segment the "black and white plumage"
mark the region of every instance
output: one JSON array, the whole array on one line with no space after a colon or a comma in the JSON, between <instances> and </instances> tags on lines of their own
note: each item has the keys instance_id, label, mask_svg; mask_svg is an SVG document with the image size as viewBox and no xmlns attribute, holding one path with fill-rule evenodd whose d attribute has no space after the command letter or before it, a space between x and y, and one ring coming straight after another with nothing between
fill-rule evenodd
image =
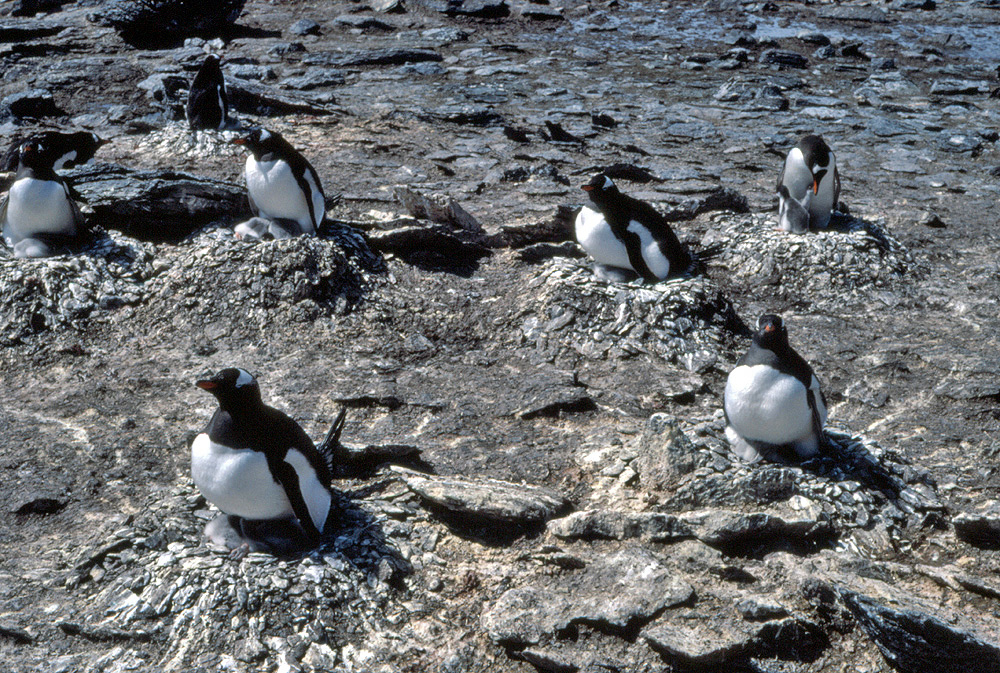
<instances>
[{"instance_id":1,"label":"black and white plumage","mask_svg":"<svg viewBox=\"0 0 1000 673\"><path fill-rule=\"evenodd\" d=\"M74 201L65 180L55 173L54 162L64 154L61 147L47 147L39 143L27 142L20 147L17 173L7 195L0 204L0 228L4 242L12 249L15 257L22 258L46 257L55 254L63 247L77 241L83 229L84 217Z\"/></svg>"},{"instance_id":2,"label":"black and white plumage","mask_svg":"<svg viewBox=\"0 0 1000 673\"><path fill-rule=\"evenodd\" d=\"M189 127L193 130L207 129L212 130L221 130L226 126L228 118L228 99L219 57L211 53L204 61L191 85L185 110Z\"/></svg>"},{"instance_id":3,"label":"black and white plumage","mask_svg":"<svg viewBox=\"0 0 1000 673\"><path fill-rule=\"evenodd\" d=\"M42 131L31 135L24 139L16 141L12 144L0 159L0 170L9 171L17 171L21 146L28 142L48 149L54 158L53 169L58 171L64 168L72 168L92 161L98 148L107 143L95 133L83 131L68 133L57 131Z\"/></svg>"},{"instance_id":4,"label":"black and white plumage","mask_svg":"<svg viewBox=\"0 0 1000 673\"><path fill-rule=\"evenodd\" d=\"M777 183L779 198L779 229L793 233L803 233L808 230L827 227L839 199L840 179L833 152L820 136L808 135L801 139L797 145L789 151Z\"/></svg>"},{"instance_id":5,"label":"black and white plumage","mask_svg":"<svg viewBox=\"0 0 1000 673\"><path fill-rule=\"evenodd\" d=\"M269 525L272 530L295 521L311 547L317 545L332 510L331 472L329 463L298 424L286 414L263 403L257 380L244 369L226 368L210 378L197 381L197 386L213 394L220 404L205 430L196 437L191 447L193 480L205 498L229 516L230 523L248 545L259 541L253 531ZM335 425L343 423L340 417Z\"/></svg>"},{"instance_id":6,"label":"black and white plumage","mask_svg":"<svg viewBox=\"0 0 1000 673\"><path fill-rule=\"evenodd\" d=\"M251 152L246 161L245 172L250 207L254 215L272 222L271 226L288 235L274 236L280 238L303 234L314 235L325 217L325 199L318 175L312 165L278 133L258 127L245 136L235 139L234 143L246 146ZM260 238L256 233L259 229L244 223L234 228L238 236Z\"/></svg>"},{"instance_id":7,"label":"black and white plumage","mask_svg":"<svg viewBox=\"0 0 1000 673\"><path fill-rule=\"evenodd\" d=\"M688 271L692 258L686 247L681 244L664 217L649 204L621 193L608 175L600 173L582 188L587 192L596 209L584 206L575 220L575 233L577 240L584 249L598 264L633 271L649 283Z\"/></svg>"},{"instance_id":8,"label":"black and white plumage","mask_svg":"<svg viewBox=\"0 0 1000 673\"><path fill-rule=\"evenodd\" d=\"M724 398L724 410L728 425L726 433L734 452L745 460L754 461L762 457L778 460L784 459L783 450L791 449L800 458L809 458L818 454L823 438L822 432L827 418L826 404L818 380L809 364L789 345L787 331L780 316L766 314L761 316L749 350L740 359L728 377Z\"/></svg>"}]
</instances>

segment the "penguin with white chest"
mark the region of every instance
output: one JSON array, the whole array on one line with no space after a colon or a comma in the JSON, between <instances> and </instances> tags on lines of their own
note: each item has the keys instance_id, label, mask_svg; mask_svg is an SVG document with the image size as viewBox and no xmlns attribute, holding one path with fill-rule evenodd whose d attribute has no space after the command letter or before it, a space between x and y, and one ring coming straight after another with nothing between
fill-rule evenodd
<instances>
[{"instance_id":1,"label":"penguin with white chest","mask_svg":"<svg viewBox=\"0 0 1000 673\"><path fill-rule=\"evenodd\" d=\"M62 155L61 149L30 141L21 145L16 176L6 198L0 205L0 225L4 242L10 247L17 258L36 258L54 255L66 246L78 241L84 225L83 215L71 195L68 185L54 170L55 161Z\"/></svg>"},{"instance_id":2,"label":"penguin with white chest","mask_svg":"<svg viewBox=\"0 0 1000 673\"><path fill-rule=\"evenodd\" d=\"M257 380L244 369L226 368L210 378L197 381L196 385L215 396L220 404L205 430L196 437L191 447L193 480L205 498L229 517L211 522L205 532L213 541L238 549L266 550L281 554L318 546L332 509L331 473L328 461L300 426L286 414L263 403ZM337 436L344 420L342 413L335 424Z\"/></svg>"},{"instance_id":3,"label":"penguin with white chest","mask_svg":"<svg viewBox=\"0 0 1000 673\"><path fill-rule=\"evenodd\" d=\"M601 173L581 188L588 194L596 209L586 206L582 208L575 221L575 234L578 242L598 265L633 271L647 282L653 283L689 270L692 260L690 253L679 241L664 217L649 204L621 193L608 175Z\"/></svg>"},{"instance_id":4,"label":"penguin with white chest","mask_svg":"<svg viewBox=\"0 0 1000 673\"><path fill-rule=\"evenodd\" d=\"M204 61L191 85L185 110L189 127L193 130L222 130L226 126L228 118L228 99L223 74L221 70L219 57L211 53Z\"/></svg>"},{"instance_id":5,"label":"penguin with white chest","mask_svg":"<svg viewBox=\"0 0 1000 673\"><path fill-rule=\"evenodd\" d=\"M235 234L241 238L263 238L268 235L277 238L287 238L298 235L315 235L325 216L325 199L318 175L312 165L277 132L258 127L242 137L234 139L233 143L245 146L251 153L246 162L245 174L251 211L257 216L234 227Z\"/></svg>"},{"instance_id":6,"label":"penguin with white chest","mask_svg":"<svg viewBox=\"0 0 1000 673\"><path fill-rule=\"evenodd\" d=\"M797 145L789 151L777 183L777 191L779 195L779 230L795 233L803 233L811 229L826 228L839 199L840 189L840 179L833 152L820 136L808 135L801 139Z\"/></svg>"},{"instance_id":7,"label":"penguin with white chest","mask_svg":"<svg viewBox=\"0 0 1000 673\"><path fill-rule=\"evenodd\" d=\"M823 439L823 430L827 417L826 405L818 380L809 364L789 345L787 331L780 316L766 314L760 317L750 348L740 359L728 377L724 397L724 412L728 423L726 433L734 452L745 460L753 462L762 457L783 462L789 457L805 459L818 455Z\"/></svg>"}]
</instances>

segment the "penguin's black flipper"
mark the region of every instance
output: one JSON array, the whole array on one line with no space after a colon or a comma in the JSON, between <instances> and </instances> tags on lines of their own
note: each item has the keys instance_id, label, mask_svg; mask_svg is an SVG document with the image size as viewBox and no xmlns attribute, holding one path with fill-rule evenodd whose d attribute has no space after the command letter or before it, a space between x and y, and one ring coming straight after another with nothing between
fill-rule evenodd
<instances>
[{"instance_id":1,"label":"penguin's black flipper","mask_svg":"<svg viewBox=\"0 0 1000 673\"><path fill-rule=\"evenodd\" d=\"M307 505L302 495L300 483L295 468L290 464L281 459L275 460L268 459L268 464L275 479L283 488L295 515L303 529L312 542L318 542L321 536L312 519Z\"/></svg>"},{"instance_id":2,"label":"penguin's black flipper","mask_svg":"<svg viewBox=\"0 0 1000 673\"><path fill-rule=\"evenodd\" d=\"M816 435L817 441L817 447L820 453L827 453L827 444L825 435L823 431L823 423L819 411L816 399L815 391L807 387L807 402L811 413L813 430ZM822 392L820 394L822 398Z\"/></svg>"},{"instance_id":3,"label":"penguin's black flipper","mask_svg":"<svg viewBox=\"0 0 1000 673\"><path fill-rule=\"evenodd\" d=\"M343 407L331 427L322 443L317 447L318 451L325 461L332 472L334 472L335 463L342 452L342 447L340 443L340 439L346 420L347 407Z\"/></svg>"},{"instance_id":4,"label":"penguin's black flipper","mask_svg":"<svg viewBox=\"0 0 1000 673\"><path fill-rule=\"evenodd\" d=\"M841 182L838 169L836 165L834 165L834 182L833 211L837 211L839 207L839 198L841 190Z\"/></svg>"}]
</instances>

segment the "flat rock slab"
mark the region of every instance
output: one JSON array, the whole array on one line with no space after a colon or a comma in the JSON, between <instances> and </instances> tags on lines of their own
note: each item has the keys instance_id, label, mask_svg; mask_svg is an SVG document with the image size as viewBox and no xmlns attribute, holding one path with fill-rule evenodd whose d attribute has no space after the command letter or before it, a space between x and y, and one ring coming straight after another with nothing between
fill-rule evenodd
<instances>
[{"instance_id":1,"label":"flat rock slab","mask_svg":"<svg viewBox=\"0 0 1000 673\"><path fill-rule=\"evenodd\" d=\"M248 212L245 187L228 182L166 170L148 171L136 171L112 164L103 164L93 167L86 167L67 173L73 186L94 210L93 222L106 228L117 229L141 239L158 241L179 239L207 223L222 218L236 218Z\"/></svg>"},{"instance_id":2,"label":"flat rock slab","mask_svg":"<svg viewBox=\"0 0 1000 673\"><path fill-rule=\"evenodd\" d=\"M699 667L709 665L732 664L753 657L770 657L778 655L782 658L794 660L809 660L820 638L815 624L794 618L756 624L735 620L724 614L692 611L684 615L670 615L670 621L659 621L643 630L640 637L668 661L679 667Z\"/></svg>"},{"instance_id":3,"label":"flat rock slab","mask_svg":"<svg viewBox=\"0 0 1000 673\"><path fill-rule=\"evenodd\" d=\"M682 522L690 527L696 537L706 544L724 551L749 553L753 549L762 545L770 547L779 539L793 545L810 545L832 534L832 526L822 515L821 511L813 509L799 512L782 512L781 515L767 512L753 512L747 513L720 509L685 513L680 518Z\"/></svg>"},{"instance_id":4,"label":"flat rock slab","mask_svg":"<svg viewBox=\"0 0 1000 673\"><path fill-rule=\"evenodd\" d=\"M499 643L511 645L533 645L551 639L575 624L588 624L604 630L625 632L647 621L664 610L691 601L695 590L686 582L675 577L675 572L653 553L640 547L631 547L599 558L578 572L554 578L537 578L531 585L513 589L503 594L484 614L482 623L490 638Z\"/></svg>"},{"instance_id":5,"label":"flat rock slab","mask_svg":"<svg viewBox=\"0 0 1000 673\"><path fill-rule=\"evenodd\" d=\"M557 537L568 539L608 539L621 540L637 538L647 539L654 542L665 542L692 537L691 529L683 523L674 515L654 512L620 512L609 510L590 510L573 513L563 518L550 521L547 530Z\"/></svg>"},{"instance_id":6,"label":"flat rock slab","mask_svg":"<svg viewBox=\"0 0 1000 673\"><path fill-rule=\"evenodd\" d=\"M563 496L547 488L488 479L472 480L424 474L400 468L393 468L401 476L407 487L427 502L457 514L517 524L536 524L546 521L570 507L570 502Z\"/></svg>"},{"instance_id":7,"label":"flat rock slab","mask_svg":"<svg viewBox=\"0 0 1000 673\"><path fill-rule=\"evenodd\" d=\"M1000 504L996 501L989 501L982 504L976 512L962 512L955 516L953 520L956 534L960 539L977 546L988 548L1000 548Z\"/></svg>"}]
</instances>

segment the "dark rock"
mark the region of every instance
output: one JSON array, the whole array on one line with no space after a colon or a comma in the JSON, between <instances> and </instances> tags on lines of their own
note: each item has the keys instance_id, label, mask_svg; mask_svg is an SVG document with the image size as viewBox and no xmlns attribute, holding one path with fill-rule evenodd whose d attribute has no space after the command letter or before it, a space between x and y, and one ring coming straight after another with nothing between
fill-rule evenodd
<instances>
[{"instance_id":1,"label":"dark rock","mask_svg":"<svg viewBox=\"0 0 1000 673\"><path fill-rule=\"evenodd\" d=\"M808 59L797 52L787 51L776 49L769 49L762 52L758 62L764 65L776 65L782 68L805 68L808 64Z\"/></svg>"},{"instance_id":2,"label":"dark rock","mask_svg":"<svg viewBox=\"0 0 1000 673\"><path fill-rule=\"evenodd\" d=\"M240 185L165 170L140 172L109 164L80 168L68 174L78 192L94 210L94 221L106 228L117 229L141 239L157 241L178 240L211 221L236 217L241 213L249 214L245 188Z\"/></svg>"},{"instance_id":3,"label":"dark rock","mask_svg":"<svg viewBox=\"0 0 1000 673\"><path fill-rule=\"evenodd\" d=\"M830 39L825 34L816 32L802 31L796 35L796 38L804 42L818 46L825 46L831 44Z\"/></svg>"},{"instance_id":4,"label":"dark rock","mask_svg":"<svg viewBox=\"0 0 1000 673\"><path fill-rule=\"evenodd\" d=\"M978 155L982 148L982 140L973 135L962 133L953 133L945 132L939 136L937 143L938 149L944 152L951 153L968 153L975 157Z\"/></svg>"},{"instance_id":5,"label":"dark rock","mask_svg":"<svg viewBox=\"0 0 1000 673\"><path fill-rule=\"evenodd\" d=\"M627 547L621 551L596 558L583 569L563 577L548 578L540 577L530 585L505 592L483 613L482 624L491 639L504 645L534 645L545 642L576 624L592 624L614 632L625 632L635 629L666 609L689 602L695 593L692 587L681 579L654 554L640 547Z\"/></svg>"},{"instance_id":6,"label":"dark rock","mask_svg":"<svg viewBox=\"0 0 1000 673\"><path fill-rule=\"evenodd\" d=\"M578 209L565 206L560 206L552 216L539 222L520 225L502 225L499 232L492 236L487 237L487 244L491 247L500 247L523 248L530 245L541 243L555 243L573 239L572 226Z\"/></svg>"},{"instance_id":7,"label":"dark rock","mask_svg":"<svg viewBox=\"0 0 1000 673\"><path fill-rule=\"evenodd\" d=\"M371 16L356 14L344 14L335 18L334 22L339 25L362 30L373 30L390 31L395 30L395 26L391 24Z\"/></svg>"},{"instance_id":8,"label":"dark rock","mask_svg":"<svg viewBox=\"0 0 1000 673\"><path fill-rule=\"evenodd\" d=\"M681 670L707 666L734 665L755 657L775 656L776 650L787 647L793 652L800 647L801 651L795 659L805 658L804 653L816 648L816 636L821 633L815 625L794 619L766 623L759 626L717 616L710 618L698 612L687 619L676 618L655 623L642 631L641 636L649 645L669 662Z\"/></svg>"},{"instance_id":9,"label":"dark rock","mask_svg":"<svg viewBox=\"0 0 1000 673\"><path fill-rule=\"evenodd\" d=\"M303 63L307 65L323 65L339 67L346 67L400 65L428 61L440 61L444 58L435 51L423 49L411 49L400 48L396 49L378 49L351 53L331 52L316 52L303 59Z\"/></svg>"},{"instance_id":10,"label":"dark rock","mask_svg":"<svg viewBox=\"0 0 1000 673\"><path fill-rule=\"evenodd\" d=\"M865 6L847 6L835 5L837 6L824 7L817 14L820 18L863 23L875 23L882 24L890 22L887 16L882 10L875 7Z\"/></svg>"},{"instance_id":11,"label":"dark rock","mask_svg":"<svg viewBox=\"0 0 1000 673\"><path fill-rule=\"evenodd\" d=\"M257 115L309 114L320 116L333 114L339 111L330 105L330 100L321 101L313 98L280 92L264 84L233 78L226 82L230 105L239 112Z\"/></svg>"},{"instance_id":12,"label":"dark rock","mask_svg":"<svg viewBox=\"0 0 1000 673\"><path fill-rule=\"evenodd\" d=\"M610 115L602 113L591 113L591 122L594 127L607 128L615 128L619 123Z\"/></svg>"},{"instance_id":13,"label":"dark rock","mask_svg":"<svg viewBox=\"0 0 1000 673\"><path fill-rule=\"evenodd\" d=\"M780 605L764 602L754 599L745 599L740 601L736 604L736 608L746 621L767 621L788 616L788 611Z\"/></svg>"},{"instance_id":14,"label":"dark rock","mask_svg":"<svg viewBox=\"0 0 1000 673\"><path fill-rule=\"evenodd\" d=\"M547 120L544 122L547 132L547 139L555 142L578 143L582 144L584 140L566 131L560 124Z\"/></svg>"},{"instance_id":15,"label":"dark rock","mask_svg":"<svg viewBox=\"0 0 1000 673\"><path fill-rule=\"evenodd\" d=\"M867 595L842 590L840 596L863 630L875 643L892 667L904 673L923 673L932 669L936 673L966 673L971 670L981 673L1000 673L1000 646L993 635L993 642L988 642L954 624L945 622L916 608L897 604L890 607Z\"/></svg>"},{"instance_id":16,"label":"dark rock","mask_svg":"<svg viewBox=\"0 0 1000 673\"><path fill-rule=\"evenodd\" d=\"M180 93L187 90L189 86L189 80L183 76L167 73L154 73L137 84L138 88L144 90L146 94L156 106L169 111L176 116L182 115L184 102Z\"/></svg>"},{"instance_id":17,"label":"dark rock","mask_svg":"<svg viewBox=\"0 0 1000 673\"><path fill-rule=\"evenodd\" d=\"M400 475L407 487L427 502L455 514L510 524L520 525L541 524L569 508L570 502L561 495L547 488L524 484L517 484L491 479L469 480L451 477L424 474L394 466L394 471Z\"/></svg>"},{"instance_id":18,"label":"dark rock","mask_svg":"<svg viewBox=\"0 0 1000 673\"><path fill-rule=\"evenodd\" d=\"M57 107L51 93L43 89L34 89L27 91L9 95L0 101L0 117L29 118L38 118L58 116L66 114Z\"/></svg>"},{"instance_id":19,"label":"dark rock","mask_svg":"<svg viewBox=\"0 0 1000 673\"><path fill-rule=\"evenodd\" d=\"M19 628L6 625L0 625L0 638L5 638L19 644L30 644L34 642L34 638L31 634L24 630Z\"/></svg>"},{"instance_id":20,"label":"dark rock","mask_svg":"<svg viewBox=\"0 0 1000 673\"><path fill-rule=\"evenodd\" d=\"M280 42L270 47L267 52L268 54L276 56L286 56L292 54L304 53L306 50L305 46L299 42Z\"/></svg>"},{"instance_id":21,"label":"dark rock","mask_svg":"<svg viewBox=\"0 0 1000 673\"><path fill-rule=\"evenodd\" d=\"M693 537L692 531L675 516L670 514L650 512L623 512L608 510L588 510L573 513L565 517L550 521L547 528L549 532L558 537L568 539L582 539L586 540L603 539L621 540L641 538L654 542L668 542Z\"/></svg>"},{"instance_id":22,"label":"dark rock","mask_svg":"<svg viewBox=\"0 0 1000 673\"><path fill-rule=\"evenodd\" d=\"M767 84L761 84L734 78L723 84L714 94L714 98L721 102L736 102L750 110L775 111L781 111L789 109L789 101L782 93L779 87Z\"/></svg>"},{"instance_id":23,"label":"dark rock","mask_svg":"<svg viewBox=\"0 0 1000 673\"><path fill-rule=\"evenodd\" d=\"M455 230L441 225L421 225L399 227L386 231L368 232L367 239L372 248L381 252L395 254L413 263L423 263L436 268L446 268L454 266L469 266L491 252L484 245L466 240L456 234Z\"/></svg>"},{"instance_id":24,"label":"dark rock","mask_svg":"<svg viewBox=\"0 0 1000 673\"><path fill-rule=\"evenodd\" d=\"M521 143L526 143L530 141L528 131L524 129L511 126L504 126L503 129L504 135L509 139Z\"/></svg>"},{"instance_id":25,"label":"dark rock","mask_svg":"<svg viewBox=\"0 0 1000 673\"><path fill-rule=\"evenodd\" d=\"M321 34L321 28L319 23L311 19L304 18L295 22L288 28L288 32L296 36L319 35Z\"/></svg>"},{"instance_id":26,"label":"dark rock","mask_svg":"<svg viewBox=\"0 0 1000 673\"><path fill-rule=\"evenodd\" d=\"M962 512L956 515L952 520L957 538L976 546L991 549L1000 549L1000 505L995 500L984 503L974 512Z\"/></svg>"},{"instance_id":27,"label":"dark rock","mask_svg":"<svg viewBox=\"0 0 1000 673\"><path fill-rule=\"evenodd\" d=\"M529 4L524 6L521 11L521 16L527 19L539 21L560 21L564 20L561 8Z\"/></svg>"},{"instance_id":28,"label":"dark rock","mask_svg":"<svg viewBox=\"0 0 1000 673\"><path fill-rule=\"evenodd\" d=\"M29 23L13 22L0 22L0 43L16 43L30 41L53 36L58 34L68 27L64 24L57 24L40 21L34 21Z\"/></svg>"},{"instance_id":29,"label":"dark rock","mask_svg":"<svg viewBox=\"0 0 1000 673\"><path fill-rule=\"evenodd\" d=\"M189 0L111 0L102 5L94 16L101 24L110 26L129 44L135 47L157 49L179 44L186 38L197 36L208 38L218 36L230 28L242 11L246 0L219 0L215 2L193 2Z\"/></svg>"},{"instance_id":30,"label":"dark rock","mask_svg":"<svg viewBox=\"0 0 1000 673\"><path fill-rule=\"evenodd\" d=\"M463 16L487 19L505 18L511 15L510 8L506 0L415 0L417 3L439 12L452 16Z\"/></svg>"},{"instance_id":31,"label":"dark rock","mask_svg":"<svg viewBox=\"0 0 1000 673\"><path fill-rule=\"evenodd\" d=\"M52 498L46 498L37 498L23 504L14 511L19 515L45 515L54 513L60 511L67 505L66 501Z\"/></svg>"}]
</instances>

